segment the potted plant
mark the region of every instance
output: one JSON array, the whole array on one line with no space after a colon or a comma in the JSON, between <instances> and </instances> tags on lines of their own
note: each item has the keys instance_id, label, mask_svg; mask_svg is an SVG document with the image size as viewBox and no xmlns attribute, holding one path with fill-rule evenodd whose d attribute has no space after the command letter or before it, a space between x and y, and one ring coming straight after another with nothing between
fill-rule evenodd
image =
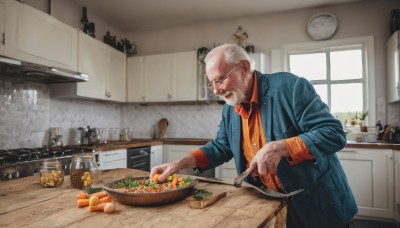
<instances>
[{"instance_id":1,"label":"potted plant","mask_svg":"<svg viewBox=\"0 0 400 228\"><path fill-rule=\"evenodd\" d=\"M368 111L363 111L359 113L358 116L360 128L361 133L362 132L367 132L367 128L368 127L364 126L364 121L368 114Z\"/></svg>"},{"instance_id":2,"label":"potted plant","mask_svg":"<svg viewBox=\"0 0 400 228\"><path fill-rule=\"evenodd\" d=\"M358 121L357 122L358 118L358 112L355 112L351 117L351 121L350 122L351 126L352 126L356 125Z\"/></svg>"}]
</instances>

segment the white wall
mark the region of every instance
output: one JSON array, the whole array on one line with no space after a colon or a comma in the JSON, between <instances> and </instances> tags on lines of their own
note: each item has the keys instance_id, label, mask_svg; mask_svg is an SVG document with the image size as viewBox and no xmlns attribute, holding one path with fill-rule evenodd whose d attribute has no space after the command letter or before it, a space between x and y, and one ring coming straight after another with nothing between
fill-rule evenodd
<instances>
[{"instance_id":1,"label":"white wall","mask_svg":"<svg viewBox=\"0 0 400 228\"><path fill-rule=\"evenodd\" d=\"M390 11L396 8L400 8L400 0L366 0L358 2L307 9L249 17L238 18L232 20L214 21L212 22L137 33L128 33L128 39L136 41L138 49L138 54L145 54L164 53L188 50L195 50L203 46L210 48L214 47L214 44L232 42L232 36L239 25L249 34L248 42L255 45L256 51L269 53L271 49L281 48L281 45L313 41L306 32L306 25L309 18L314 14L319 12L326 11L333 13L337 18L339 22L339 27L337 32L332 39L339 39L364 36L373 35L375 40L375 75L377 114L377 119L381 120L383 123L387 123L386 105L386 93L385 46L390 34L389 25ZM400 124L399 122L391 124Z\"/></svg>"}]
</instances>

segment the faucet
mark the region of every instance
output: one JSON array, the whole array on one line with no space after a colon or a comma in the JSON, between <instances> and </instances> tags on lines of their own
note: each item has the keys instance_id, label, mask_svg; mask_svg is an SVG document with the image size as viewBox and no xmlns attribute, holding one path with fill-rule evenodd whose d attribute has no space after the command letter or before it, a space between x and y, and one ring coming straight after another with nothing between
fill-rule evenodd
<instances>
[{"instance_id":1,"label":"faucet","mask_svg":"<svg viewBox=\"0 0 400 228\"><path fill-rule=\"evenodd\" d=\"M87 144L90 145L92 143L91 140L92 137L97 137L97 135L95 129L91 128L90 127L90 126L85 127L87 128L79 127L78 130L81 130L82 134L81 132L81 143L84 144L84 139L87 138Z\"/></svg>"}]
</instances>

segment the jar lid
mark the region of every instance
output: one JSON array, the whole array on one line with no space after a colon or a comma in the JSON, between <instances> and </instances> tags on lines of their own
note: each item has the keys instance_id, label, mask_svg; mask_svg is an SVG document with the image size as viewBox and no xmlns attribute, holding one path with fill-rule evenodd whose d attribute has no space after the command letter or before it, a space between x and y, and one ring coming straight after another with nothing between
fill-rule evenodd
<instances>
[{"instance_id":1,"label":"jar lid","mask_svg":"<svg viewBox=\"0 0 400 228\"><path fill-rule=\"evenodd\" d=\"M42 164L41 165L45 167L48 167L61 166L61 160L57 159L54 159L50 160L46 160L42 161Z\"/></svg>"}]
</instances>

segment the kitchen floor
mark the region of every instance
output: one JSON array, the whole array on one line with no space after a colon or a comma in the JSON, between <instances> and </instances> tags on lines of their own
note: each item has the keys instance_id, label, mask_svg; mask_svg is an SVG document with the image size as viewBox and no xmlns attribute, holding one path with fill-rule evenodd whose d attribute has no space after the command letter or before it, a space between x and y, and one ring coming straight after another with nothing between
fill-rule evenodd
<instances>
[{"instance_id":1,"label":"kitchen floor","mask_svg":"<svg viewBox=\"0 0 400 228\"><path fill-rule=\"evenodd\" d=\"M398 226L394 223L378 221L367 220L355 219L350 224L349 228L398 228Z\"/></svg>"}]
</instances>

